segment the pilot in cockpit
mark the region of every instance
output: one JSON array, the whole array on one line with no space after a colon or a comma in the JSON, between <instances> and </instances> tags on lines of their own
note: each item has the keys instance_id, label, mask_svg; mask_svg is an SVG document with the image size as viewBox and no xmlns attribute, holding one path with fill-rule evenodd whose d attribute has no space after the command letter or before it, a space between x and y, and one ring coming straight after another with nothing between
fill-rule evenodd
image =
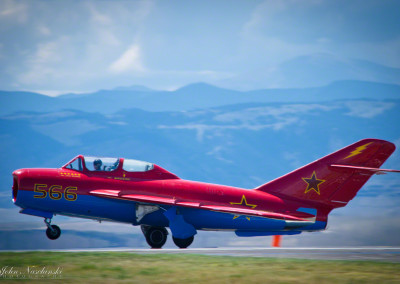
<instances>
[{"instance_id":1,"label":"pilot in cockpit","mask_svg":"<svg viewBox=\"0 0 400 284\"><path fill-rule=\"evenodd\" d=\"M97 160L94 160L93 164L95 171L101 171L102 161L99 159L95 159Z\"/></svg>"}]
</instances>

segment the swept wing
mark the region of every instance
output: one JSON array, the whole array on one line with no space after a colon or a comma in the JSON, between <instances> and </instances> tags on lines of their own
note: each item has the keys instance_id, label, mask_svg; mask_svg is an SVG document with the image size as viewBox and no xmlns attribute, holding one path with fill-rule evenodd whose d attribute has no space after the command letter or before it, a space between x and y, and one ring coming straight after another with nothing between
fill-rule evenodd
<instances>
[{"instance_id":1,"label":"swept wing","mask_svg":"<svg viewBox=\"0 0 400 284\"><path fill-rule=\"evenodd\" d=\"M149 204L164 205L168 205L201 209L237 215L242 215L260 217L276 219L288 221L292 221L312 223L315 221L315 216L304 212L295 212L292 214L286 214L253 209L241 208L228 205L214 204L204 204L200 202L196 202L181 200L175 198L135 194L125 194L119 190L114 190L103 189L90 191L91 195L108 198L115 198Z\"/></svg>"}]
</instances>

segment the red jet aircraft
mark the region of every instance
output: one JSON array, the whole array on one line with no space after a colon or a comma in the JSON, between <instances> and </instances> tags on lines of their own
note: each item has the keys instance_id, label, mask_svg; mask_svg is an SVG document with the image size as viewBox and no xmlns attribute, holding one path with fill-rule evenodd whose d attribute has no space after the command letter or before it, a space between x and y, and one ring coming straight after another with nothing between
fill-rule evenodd
<instances>
[{"instance_id":1,"label":"red jet aircraft","mask_svg":"<svg viewBox=\"0 0 400 284\"><path fill-rule=\"evenodd\" d=\"M100 158L79 155L59 169L20 169L13 172L13 183L12 192L14 204L22 208L21 213L43 217L47 226L46 235L52 240L57 239L61 233L60 227L51 224L52 216L58 215L128 223L135 225L140 225L148 244L153 248L160 248L165 244L168 234L166 227L170 228L174 243L181 248L186 248L191 244L198 230L216 230L233 231L239 236L295 235L305 231L325 230L327 223L328 215L333 209L346 206L372 175L398 171L379 168L395 150L394 144L386 141L374 139L364 139L254 189L247 189L183 180L164 169L152 163L120 158Z\"/></svg>"}]
</instances>

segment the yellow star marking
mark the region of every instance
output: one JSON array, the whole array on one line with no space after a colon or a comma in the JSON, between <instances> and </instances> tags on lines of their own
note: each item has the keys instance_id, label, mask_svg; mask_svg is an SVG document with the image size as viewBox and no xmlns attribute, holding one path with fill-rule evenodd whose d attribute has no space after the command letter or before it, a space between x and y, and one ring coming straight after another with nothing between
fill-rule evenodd
<instances>
[{"instance_id":1,"label":"yellow star marking","mask_svg":"<svg viewBox=\"0 0 400 284\"><path fill-rule=\"evenodd\" d=\"M234 202L230 202L231 205L240 205L244 206L251 207L251 209L253 209L258 206L253 204L248 204L246 199L245 195L243 195L241 200L242 201L238 203ZM236 215L232 218L235 219L237 218L241 215ZM250 217L246 217L246 219L250 221Z\"/></svg>"},{"instance_id":2,"label":"yellow star marking","mask_svg":"<svg viewBox=\"0 0 400 284\"><path fill-rule=\"evenodd\" d=\"M365 144L356 148L354 151L353 151L349 153L351 154L346 157L343 159L347 159L353 156L360 154L366 149L368 145L372 144L374 142L370 142L370 143Z\"/></svg>"},{"instance_id":3,"label":"yellow star marking","mask_svg":"<svg viewBox=\"0 0 400 284\"><path fill-rule=\"evenodd\" d=\"M314 190L319 196L320 194L320 192L319 185L326 181L327 180L321 180L316 177L316 174L314 170L313 173L311 177L309 178L302 178L308 185L305 191L305 194L312 190Z\"/></svg>"}]
</instances>

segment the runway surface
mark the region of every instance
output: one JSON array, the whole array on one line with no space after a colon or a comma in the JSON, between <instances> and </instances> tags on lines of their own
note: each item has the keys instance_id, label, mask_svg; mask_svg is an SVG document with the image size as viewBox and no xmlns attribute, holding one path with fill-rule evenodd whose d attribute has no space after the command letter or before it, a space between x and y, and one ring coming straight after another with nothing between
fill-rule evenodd
<instances>
[{"instance_id":1,"label":"runway surface","mask_svg":"<svg viewBox=\"0 0 400 284\"><path fill-rule=\"evenodd\" d=\"M331 260L351 260L396 262L400 264L400 247L369 247L347 248L263 248L257 247L247 248L249 247L237 248L228 247L224 248L200 248L178 249L142 249L120 248L88 249L75 249L53 250L50 251L65 252L105 252L109 251L122 252L128 252L142 254L190 254L211 255L228 256L251 257L284 258ZM49 251L47 250L37 250L40 251Z\"/></svg>"}]
</instances>

